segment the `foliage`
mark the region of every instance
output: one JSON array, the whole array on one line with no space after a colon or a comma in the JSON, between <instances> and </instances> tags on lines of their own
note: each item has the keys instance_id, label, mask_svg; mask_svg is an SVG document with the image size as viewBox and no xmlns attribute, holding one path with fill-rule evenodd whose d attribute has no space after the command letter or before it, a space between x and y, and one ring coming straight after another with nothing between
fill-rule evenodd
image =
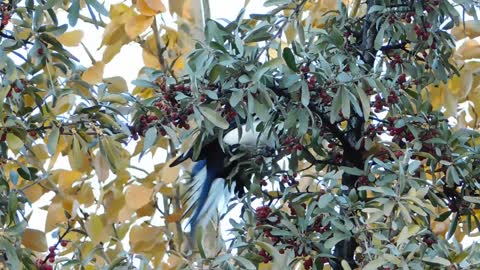
<instances>
[{"instance_id":1,"label":"foliage","mask_svg":"<svg viewBox=\"0 0 480 270\"><path fill-rule=\"evenodd\" d=\"M267 0L264 4L272 10L265 14L243 14L225 25L208 19L204 31L199 31L192 1L139 0L130 5L124 2L106 8L95 0L65 2L52 0L42 3L14 0L0 3L0 77L0 151L0 203L2 264L12 269L47 269L58 268L108 269L133 267L163 269L191 268L203 264L213 268L281 269L298 267L318 269L326 268L397 269L478 268L480 257L475 245L464 246L462 241L467 235L474 236L480 228L479 151L478 116L480 84L478 21L465 21L459 10L476 18L477 8L469 1L399 1ZM242 173L252 177L246 193L231 200L228 210L241 205L240 218L230 220L229 243L222 240L218 219L204 229L195 243L184 232L187 204L183 195L188 187L188 172L167 166L178 151L193 147L195 155L207 141L223 136L230 123L244 121L250 130L259 119L258 131L274 142L274 149L259 145L256 151L245 151L230 158L236 167L227 181L232 182ZM132 92L122 77L104 78L103 71L114 57L123 57L121 47L134 42L142 47L145 66L140 72ZM66 48L79 45L84 35L76 26L79 19L103 29L103 59L92 59L92 67L83 68ZM45 229L31 228L32 203L45 201L47 214ZM167 159L155 161L152 172L132 166L131 160L166 153ZM167 16L167 8L178 17L174 28L157 19ZM62 160L68 160L69 169L59 169ZM54 245L47 245L47 237L56 239ZM456 41L465 38L457 50Z\"/></svg>"}]
</instances>

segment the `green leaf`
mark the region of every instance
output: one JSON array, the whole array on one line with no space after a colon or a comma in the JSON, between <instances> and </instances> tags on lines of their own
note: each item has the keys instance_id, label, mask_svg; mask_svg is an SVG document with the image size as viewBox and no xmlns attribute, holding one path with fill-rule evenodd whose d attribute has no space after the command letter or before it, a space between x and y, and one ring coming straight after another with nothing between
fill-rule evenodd
<instances>
[{"instance_id":1,"label":"green leaf","mask_svg":"<svg viewBox=\"0 0 480 270\"><path fill-rule=\"evenodd\" d=\"M95 0L86 0L86 3L90 5L98 12L102 15L105 16L109 16L109 13L104 6L97 1Z\"/></svg>"},{"instance_id":2,"label":"green leaf","mask_svg":"<svg viewBox=\"0 0 480 270\"><path fill-rule=\"evenodd\" d=\"M32 25L35 30L36 30L40 27L43 22L44 19L43 10L42 6L37 6L35 9L35 11L33 17Z\"/></svg>"},{"instance_id":3,"label":"green leaf","mask_svg":"<svg viewBox=\"0 0 480 270\"><path fill-rule=\"evenodd\" d=\"M283 58L276 58L267 62L260 67L255 74L255 80L260 80L265 73L271 69L281 65L283 62Z\"/></svg>"},{"instance_id":4,"label":"green leaf","mask_svg":"<svg viewBox=\"0 0 480 270\"><path fill-rule=\"evenodd\" d=\"M308 106L310 102L310 92L307 83L304 81L302 81L301 90L301 102L303 106L308 107Z\"/></svg>"},{"instance_id":5,"label":"green leaf","mask_svg":"<svg viewBox=\"0 0 480 270\"><path fill-rule=\"evenodd\" d=\"M468 196L464 196L463 198L465 201L477 204L480 204L480 197Z\"/></svg>"},{"instance_id":6,"label":"green leaf","mask_svg":"<svg viewBox=\"0 0 480 270\"><path fill-rule=\"evenodd\" d=\"M318 201L317 203L319 208L325 208L334 198L332 194L328 193L325 193L327 194L322 195Z\"/></svg>"},{"instance_id":7,"label":"green leaf","mask_svg":"<svg viewBox=\"0 0 480 270\"><path fill-rule=\"evenodd\" d=\"M238 263L242 265L241 269L256 269L255 265L253 263L246 259L242 257L238 256L234 256L233 259L237 261Z\"/></svg>"},{"instance_id":8,"label":"green leaf","mask_svg":"<svg viewBox=\"0 0 480 270\"><path fill-rule=\"evenodd\" d=\"M150 127L145 134L143 149L143 152L147 151L148 149L154 145L157 139L158 132L156 127Z\"/></svg>"},{"instance_id":9,"label":"green leaf","mask_svg":"<svg viewBox=\"0 0 480 270\"><path fill-rule=\"evenodd\" d=\"M408 167L408 172L410 175L414 175L417 169L420 167L421 163L419 160L412 160Z\"/></svg>"},{"instance_id":10,"label":"green leaf","mask_svg":"<svg viewBox=\"0 0 480 270\"><path fill-rule=\"evenodd\" d=\"M68 18L70 26L75 26L78 20L80 8L80 0L72 0L72 3L69 9L68 10Z\"/></svg>"},{"instance_id":11,"label":"green leaf","mask_svg":"<svg viewBox=\"0 0 480 270\"><path fill-rule=\"evenodd\" d=\"M9 266L8 269L22 269L20 261L18 257L14 246L4 238L0 238L0 249L4 251L4 255L6 258L7 265Z\"/></svg>"},{"instance_id":12,"label":"green leaf","mask_svg":"<svg viewBox=\"0 0 480 270\"><path fill-rule=\"evenodd\" d=\"M52 155L56 152L56 149L58 144L60 132L58 127L54 126L51 131L48 137L47 149L49 154Z\"/></svg>"},{"instance_id":13,"label":"green leaf","mask_svg":"<svg viewBox=\"0 0 480 270\"><path fill-rule=\"evenodd\" d=\"M37 172L38 174L38 169L33 167L21 167L17 169L18 174L23 178L26 180L34 180L36 177Z\"/></svg>"},{"instance_id":14,"label":"green leaf","mask_svg":"<svg viewBox=\"0 0 480 270\"><path fill-rule=\"evenodd\" d=\"M337 243L343 240L350 238L350 236L342 233L335 233L333 237L329 238L327 241L326 240L324 246L326 247L324 248L330 249L334 247Z\"/></svg>"},{"instance_id":15,"label":"green leaf","mask_svg":"<svg viewBox=\"0 0 480 270\"><path fill-rule=\"evenodd\" d=\"M244 40L245 43L256 42L268 40L269 40L273 37L272 36L270 32L269 33L270 25L265 25L261 27L253 30L247 34Z\"/></svg>"},{"instance_id":16,"label":"green leaf","mask_svg":"<svg viewBox=\"0 0 480 270\"><path fill-rule=\"evenodd\" d=\"M294 55L291 50L291 49L287 47L283 49L283 51L282 55L288 67L293 71L298 72L298 68L296 64Z\"/></svg>"},{"instance_id":17,"label":"green leaf","mask_svg":"<svg viewBox=\"0 0 480 270\"><path fill-rule=\"evenodd\" d=\"M218 127L222 129L226 129L229 127L229 123L223 118L221 117L219 113L212 109L206 106L200 106L199 109L202 115L213 124Z\"/></svg>"},{"instance_id":18,"label":"green leaf","mask_svg":"<svg viewBox=\"0 0 480 270\"><path fill-rule=\"evenodd\" d=\"M363 270L376 270L385 264L387 262L382 258L378 258L374 260L369 262L368 264L363 267Z\"/></svg>"},{"instance_id":19,"label":"green leaf","mask_svg":"<svg viewBox=\"0 0 480 270\"><path fill-rule=\"evenodd\" d=\"M7 133L7 135L6 139L9 147L12 151L17 152L24 146L24 142L14 134L12 133Z\"/></svg>"},{"instance_id":20,"label":"green leaf","mask_svg":"<svg viewBox=\"0 0 480 270\"><path fill-rule=\"evenodd\" d=\"M458 212L455 212L452 218L452 220L450 224L449 229L446 236L446 240L450 239L452 237L456 230L458 223L459 220L459 216Z\"/></svg>"},{"instance_id":21,"label":"green leaf","mask_svg":"<svg viewBox=\"0 0 480 270\"><path fill-rule=\"evenodd\" d=\"M288 4L292 1L290 0L267 0L264 4L265 7L274 6L278 6Z\"/></svg>"},{"instance_id":22,"label":"green leaf","mask_svg":"<svg viewBox=\"0 0 480 270\"><path fill-rule=\"evenodd\" d=\"M361 102L364 119L366 121L368 121L370 114L371 111L370 102L368 97L363 90L364 89L357 89L357 93L360 99L360 103Z\"/></svg>"},{"instance_id":23,"label":"green leaf","mask_svg":"<svg viewBox=\"0 0 480 270\"><path fill-rule=\"evenodd\" d=\"M383 45L384 41L385 30L386 30L388 24L386 23L387 22L383 23L377 34L375 38L374 45L375 50L379 50Z\"/></svg>"},{"instance_id":24,"label":"green leaf","mask_svg":"<svg viewBox=\"0 0 480 270\"><path fill-rule=\"evenodd\" d=\"M10 175L9 173L10 179L10 181L15 185L17 185L18 181L18 179L19 175L15 172L16 171L10 170Z\"/></svg>"},{"instance_id":25,"label":"green leaf","mask_svg":"<svg viewBox=\"0 0 480 270\"><path fill-rule=\"evenodd\" d=\"M422 261L424 261L430 264L439 264L443 266L449 266L451 265L450 261L444 258L439 256L436 256L433 258L426 257L422 258Z\"/></svg>"},{"instance_id":26,"label":"green leaf","mask_svg":"<svg viewBox=\"0 0 480 270\"><path fill-rule=\"evenodd\" d=\"M243 96L243 92L242 90L238 90L233 92L232 93L229 100L231 106L234 107L238 105L241 100L242 102Z\"/></svg>"}]
</instances>

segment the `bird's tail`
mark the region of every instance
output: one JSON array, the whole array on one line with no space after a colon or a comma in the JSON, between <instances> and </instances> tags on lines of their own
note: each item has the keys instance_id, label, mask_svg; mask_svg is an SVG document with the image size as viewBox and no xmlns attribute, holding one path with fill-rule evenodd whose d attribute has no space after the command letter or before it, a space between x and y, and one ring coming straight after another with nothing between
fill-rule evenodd
<instances>
[{"instance_id":1,"label":"bird's tail","mask_svg":"<svg viewBox=\"0 0 480 270\"><path fill-rule=\"evenodd\" d=\"M224 178L219 178L209 177L211 176L207 171L206 162L202 161L198 161L194 166L192 170L192 178L186 193L187 196L186 203L189 207L185 212L186 214L194 211L186 226L190 225L191 235L194 235L195 231L199 226L203 227L212 219L220 204L226 204L230 193Z\"/></svg>"}]
</instances>

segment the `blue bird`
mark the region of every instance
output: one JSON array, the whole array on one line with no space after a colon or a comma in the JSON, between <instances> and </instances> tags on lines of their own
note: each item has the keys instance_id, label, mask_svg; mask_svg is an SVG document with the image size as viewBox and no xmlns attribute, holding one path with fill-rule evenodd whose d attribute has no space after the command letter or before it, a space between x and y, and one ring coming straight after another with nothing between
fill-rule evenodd
<instances>
[{"instance_id":1,"label":"blue bird","mask_svg":"<svg viewBox=\"0 0 480 270\"><path fill-rule=\"evenodd\" d=\"M191 180L186 193L188 194L186 201L189 208L184 212L187 213L193 211L188 223L191 229L192 236L199 225L205 225L213 216L216 212L217 208L222 201L228 201L231 195L232 191L241 195L244 193L244 188L249 186L250 180L249 176L241 173L235 175L231 185L226 181L237 164L229 162L229 157L238 152L246 149L250 151L259 146L268 145L266 136L252 129L247 131L243 126L240 132L236 129L230 129L223 138L222 143L217 139L206 143L200 151L197 158L193 157L193 149L191 149L180 156L170 164L171 167L175 166L188 159L195 160L191 170Z\"/></svg>"}]
</instances>

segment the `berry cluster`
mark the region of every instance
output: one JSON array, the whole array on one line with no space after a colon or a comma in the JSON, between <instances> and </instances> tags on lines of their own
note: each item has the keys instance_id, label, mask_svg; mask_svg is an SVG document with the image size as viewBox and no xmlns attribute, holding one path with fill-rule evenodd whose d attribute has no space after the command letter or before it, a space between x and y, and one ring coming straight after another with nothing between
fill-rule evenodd
<instances>
[{"instance_id":1,"label":"berry cluster","mask_svg":"<svg viewBox=\"0 0 480 270\"><path fill-rule=\"evenodd\" d=\"M414 30L417 36L421 38L424 41L428 40L430 34L428 30L431 26L431 24L427 23L423 25L425 26L423 27L418 24L415 24L414 26ZM427 27L428 26L430 27Z\"/></svg>"},{"instance_id":2,"label":"berry cluster","mask_svg":"<svg viewBox=\"0 0 480 270\"><path fill-rule=\"evenodd\" d=\"M11 9L11 5L10 5L5 2L1 3L0 4L0 13L1 19L0 26L0 30L3 30L7 24L8 24L11 17L10 11Z\"/></svg>"},{"instance_id":3,"label":"berry cluster","mask_svg":"<svg viewBox=\"0 0 480 270\"><path fill-rule=\"evenodd\" d=\"M303 145L299 143L299 138L297 138L289 136L290 137L285 138L282 143L282 146L285 147L286 152L289 154L296 150L298 151L302 151L303 149Z\"/></svg>"},{"instance_id":4,"label":"berry cluster","mask_svg":"<svg viewBox=\"0 0 480 270\"><path fill-rule=\"evenodd\" d=\"M308 258L304 260L303 265L305 270L308 270L312 268L313 266L313 259L312 257L308 257Z\"/></svg>"},{"instance_id":5,"label":"berry cluster","mask_svg":"<svg viewBox=\"0 0 480 270\"><path fill-rule=\"evenodd\" d=\"M26 87L28 83L25 79L21 79L16 81L10 85L10 89L7 93L6 97L9 98L13 96L13 92L18 93L22 92L22 89Z\"/></svg>"},{"instance_id":6,"label":"berry cluster","mask_svg":"<svg viewBox=\"0 0 480 270\"><path fill-rule=\"evenodd\" d=\"M328 94L326 90L319 85L315 76L309 73L309 68L306 66L302 66L301 70L303 73L304 78L308 81L307 82L308 88L311 93L312 97L314 97L318 94L319 102L324 105L328 105L332 103L333 98ZM349 68L348 66L347 66L344 71L348 72Z\"/></svg>"},{"instance_id":7,"label":"berry cluster","mask_svg":"<svg viewBox=\"0 0 480 270\"><path fill-rule=\"evenodd\" d=\"M161 83L160 86L162 97L154 104L164 115L163 119L162 124L166 124L171 123L175 126L179 128L183 128L188 130L190 127L187 121L189 115L193 114L193 106L190 105L188 108L184 109L181 108L181 104L175 98L178 93L183 93L184 95L191 96L191 89L189 85L181 83L176 85L171 85L167 87L164 83ZM206 102L206 98L203 94L200 98L200 102Z\"/></svg>"},{"instance_id":8,"label":"berry cluster","mask_svg":"<svg viewBox=\"0 0 480 270\"><path fill-rule=\"evenodd\" d=\"M394 90L391 90L389 94L386 99L386 100L379 94L378 93L375 97L375 100L373 104L374 110L375 113L379 113L383 111L384 106L389 106L398 103L399 99L398 95L397 94Z\"/></svg>"},{"instance_id":9,"label":"berry cluster","mask_svg":"<svg viewBox=\"0 0 480 270\"><path fill-rule=\"evenodd\" d=\"M130 133L131 131L131 136L134 140L138 140L139 136L144 136L146 132L153 122L158 120L158 117L154 115L141 115L137 124L129 127ZM166 134L165 130L161 127L160 132L163 136Z\"/></svg>"},{"instance_id":10,"label":"berry cluster","mask_svg":"<svg viewBox=\"0 0 480 270\"><path fill-rule=\"evenodd\" d=\"M438 242L430 236L424 236L422 240L428 247L430 247L434 244Z\"/></svg>"},{"instance_id":11,"label":"berry cluster","mask_svg":"<svg viewBox=\"0 0 480 270\"><path fill-rule=\"evenodd\" d=\"M266 250L262 249L259 251L259 255L264 258L263 261L263 263L267 263L273 260L273 258Z\"/></svg>"},{"instance_id":12,"label":"berry cluster","mask_svg":"<svg viewBox=\"0 0 480 270\"><path fill-rule=\"evenodd\" d=\"M293 186L299 183L298 182L295 178L296 178L298 174L295 171L292 175L284 174L281 177L280 182L283 184L290 185L288 186Z\"/></svg>"},{"instance_id":13,"label":"berry cluster","mask_svg":"<svg viewBox=\"0 0 480 270\"><path fill-rule=\"evenodd\" d=\"M38 270L51 270L53 269L53 265L51 265L55 262L57 254L55 252L57 248L55 247L59 244L52 246L51 245L48 249L49 252L45 259L40 259L40 258L36 260L35 264ZM59 243L62 247L66 247L68 245L68 241L66 240L61 240Z\"/></svg>"},{"instance_id":14,"label":"berry cluster","mask_svg":"<svg viewBox=\"0 0 480 270\"><path fill-rule=\"evenodd\" d=\"M266 206L256 207L256 216L257 220L261 223L264 223L267 219L271 213L271 211L270 207Z\"/></svg>"},{"instance_id":15,"label":"berry cluster","mask_svg":"<svg viewBox=\"0 0 480 270\"><path fill-rule=\"evenodd\" d=\"M362 175L363 176L359 176L356 183L357 186L369 186L370 184L370 180L369 182L368 176Z\"/></svg>"},{"instance_id":16,"label":"berry cluster","mask_svg":"<svg viewBox=\"0 0 480 270\"><path fill-rule=\"evenodd\" d=\"M394 54L392 59L389 64L392 69L394 69L397 65L402 66L404 62L402 58L399 54Z\"/></svg>"},{"instance_id":17,"label":"berry cluster","mask_svg":"<svg viewBox=\"0 0 480 270\"><path fill-rule=\"evenodd\" d=\"M238 114L232 107L228 106L226 106L225 111L224 109L223 114L225 118L228 122L232 122Z\"/></svg>"},{"instance_id":18,"label":"berry cluster","mask_svg":"<svg viewBox=\"0 0 480 270\"><path fill-rule=\"evenodd\" d=\"M313 231L320 233L324 233L328 231L330 228L330 224L322 225L323 217L323 215L320 215L316 217L313 225L312 226Z\"/></svg>"}]
</instances>

